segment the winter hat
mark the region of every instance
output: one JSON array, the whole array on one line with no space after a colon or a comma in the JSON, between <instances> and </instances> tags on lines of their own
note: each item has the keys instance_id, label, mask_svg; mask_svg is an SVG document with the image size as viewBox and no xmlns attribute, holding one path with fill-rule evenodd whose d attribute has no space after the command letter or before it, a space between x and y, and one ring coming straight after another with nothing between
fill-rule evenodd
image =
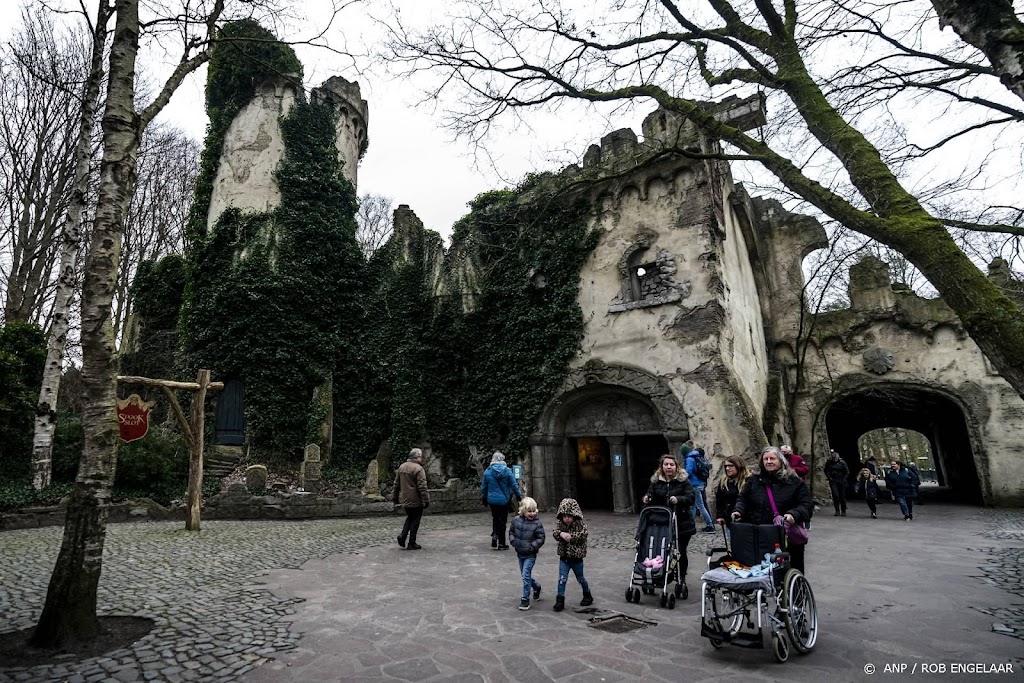
<instances>
[{"instance_id":1,"label":"winter hat","mask_svg":"<svg viewBox=\"0 0 1024 683\"><path fill-rule=\"evenodd\" d=\"M491 464L500 463L505 463L505 456L500 452L496 451L493 455L491 460Z\"/></svg>"}]
</instances>

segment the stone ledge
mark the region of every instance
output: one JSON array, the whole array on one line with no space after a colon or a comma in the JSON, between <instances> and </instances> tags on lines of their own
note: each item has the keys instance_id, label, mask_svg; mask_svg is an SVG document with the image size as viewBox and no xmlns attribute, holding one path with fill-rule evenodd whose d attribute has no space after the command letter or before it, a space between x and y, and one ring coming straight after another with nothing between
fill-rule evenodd
<instances>
[{"instance_id":1,"label":"stone ledge","mask_svg":"<svg viewBox=\"0 0 1024 683\"><path fill-rule=\"evenodd\" d=\"M201 518L207 520L269 520L388 516L402 513L401 509L379 495L363 495L357 491L344 492L336 496L326 497L304 492L276 492L271 495L253 495L241 484L234 484L226 491L209 498L202 507ZM109 505L107 523L147 521L185 521L185 510L183 505L168 508L148 499L138 499ZM479 487L465 486L453 478L442 489L430 489L431 504L425 514L438 514L480 511ZM60 506L27 508L18 512L0 513L0 531L64 525L66 507Z\"/></svg>"}]
</instances>

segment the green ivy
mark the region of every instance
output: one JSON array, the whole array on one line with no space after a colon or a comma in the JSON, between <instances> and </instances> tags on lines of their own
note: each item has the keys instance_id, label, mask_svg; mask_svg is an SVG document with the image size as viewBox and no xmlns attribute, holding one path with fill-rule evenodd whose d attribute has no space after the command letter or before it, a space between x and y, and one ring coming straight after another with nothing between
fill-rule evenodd
<instances>
[{"instance_id":1,"label":"green ivy","mask_svg":"<svg viewBox=\"0 0 1024 683\"><path fill-rule=\"evenodd\" d=\"M46 340L42 329L35 325L24 323L12 323L0 327L0 471L6 479L31 476L31 464L35 409L39 394L46 357Z\"/></svg>"},{"instance_id":2,"label":"green ivy","mask_svg":"<svg viewBox=\"0 0 1024 683\"><path fill-rule=\"evenodd\" d=\"M558 197L538 178L530 178L514 191L485 192L471 203L471 212L456 225L449 259L463 252L472 262L468 272L449 262L445 268L444 296L437 296L429 254L439 253L438 237L426 230L399 233L371 259L369 309L374 313L362 349L365 376L359 392L347 394L343 420L337 420L340 396L336 397L336 451L349 460L366 463L382 439L389 438L394 453L401 455L413 446L428 441L446 457L449 471L464 476L470 445L484 449L499 445L517 454L524 451L545 402L553 396L567 374L569 362L579 351L584 322L577 301L580 268L597 242L597 233L587 231L588 204L581 198ZM464 290L459 272L476 273L469 293ZM467 314L462 307L467 294L472 294L473 308Z\"/></svg>"},{"instance_id":3,"label":"green ivy","mask_svg":"<svg viewBox=\"0 0 1024 683\"><path fill-rule=\"evenodd\" d=\"M234 208L223 212L210 234L194 242L182 326L192 365L210 368L217 377L241 376L245 381L247 434L252 450L259 455L296 459L311 435L312 414L323 414L323 406L310 405L314 388L333 376L336 367L351 366L360 335L363 258L355 240L357 199L351 183L344 178L335 147L337 115L328 104L311 103L300 97L280 121L286 154L274 176L282 198L278 207L271 212L246 215Z\"/></svg>"}]
</instances>

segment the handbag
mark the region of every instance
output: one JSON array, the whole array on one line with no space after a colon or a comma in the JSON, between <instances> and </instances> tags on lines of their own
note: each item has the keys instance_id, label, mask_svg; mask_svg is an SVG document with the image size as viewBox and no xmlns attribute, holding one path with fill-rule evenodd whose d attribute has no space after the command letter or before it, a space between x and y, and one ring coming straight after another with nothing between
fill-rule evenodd
<instances>
[{"instance_id":1,"label":"handbag","mask_svg":"<svg viewBox=\"0 0 1024 683\"><path fill-rule=\"evenodd\" d=\"M783 526L787 537L792 544L801 545L806 544L809 539L809 531L801 524L796 523L789 525L785 524L784 516L780 514L775 503L772 491L769 484L765 487L774 516L774 524L777 526Z\"/></svg>"}]
</instances>

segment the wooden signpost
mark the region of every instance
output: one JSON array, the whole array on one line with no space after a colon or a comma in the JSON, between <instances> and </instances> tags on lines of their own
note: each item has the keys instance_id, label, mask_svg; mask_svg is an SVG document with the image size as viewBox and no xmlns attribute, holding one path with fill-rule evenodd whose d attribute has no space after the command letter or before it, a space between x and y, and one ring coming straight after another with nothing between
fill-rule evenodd
<instances>
[{"instance_id":1,"label":"wooden signpost","mask_svg":"<svg viewBox=\"0 0 1024 683\"><path fill-rule=\"evenodd\" d=\"M186 529L192 531L200 531L200 518L203 468L204 424L205 402L207 391L220 390L225 386L222 382L210 382L210 370L199 370L196 382L192 383L132 376L117 376L118 383L137 384L159 387L166 396L182 430L190 449L189 474L186 507ZM173 390L193 391L190 410L190 420L186 418Z\"/></svg>"}]
</instances>

